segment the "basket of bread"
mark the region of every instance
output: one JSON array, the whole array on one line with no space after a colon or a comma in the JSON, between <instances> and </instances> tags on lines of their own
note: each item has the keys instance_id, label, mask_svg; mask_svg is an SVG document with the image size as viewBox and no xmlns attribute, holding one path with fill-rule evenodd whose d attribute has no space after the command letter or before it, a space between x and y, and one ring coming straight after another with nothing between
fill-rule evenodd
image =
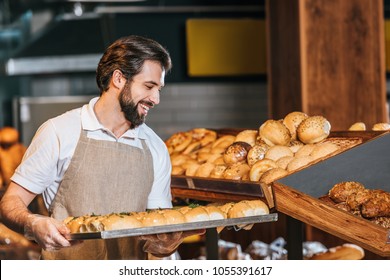
<instances>
[{"instance_id":1,"label":"basket of bread","mask_svg":"<svg viewBox=\"0 0 390 280\"><path fill-rule=\"evenodd\" d=\"M197 177L211 179L221 179L241 181L261 182L268 184L287 175L362 143L362 139L358 137L337 137L331 135L331 123L323 116L310 116L302 112L296 111L288 114L282 119L278 120L269 119L260 125L258 129L248 129L232 131L214 130L203 128L196 128L183 132L178 132L169 137L165 142L170 154L173 176ZM350 130L363 130L362 126L356 125L351 126Z\"/></svg>"}]
</instances>

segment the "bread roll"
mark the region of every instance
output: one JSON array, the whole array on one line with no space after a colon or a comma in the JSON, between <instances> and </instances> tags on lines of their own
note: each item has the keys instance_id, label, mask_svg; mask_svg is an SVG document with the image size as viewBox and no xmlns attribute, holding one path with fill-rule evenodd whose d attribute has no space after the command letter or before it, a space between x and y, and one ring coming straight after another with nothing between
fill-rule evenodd
<instances>
[{"instance_id":1,"label":"bread roll","mask_svg":"<svg viewBox=\"0 0 390 280\"><path fill-rule=\"evenodd\" d=\"M179 211L175 209L165 209L161 210L158 210L158 212L164 216L166 220L166 224L168 225L173 224L178 224L185 223L186 221L184 214Z\"/></svg>"},{"instance_id":2,"label":"bread roll","mask_svg":"<svg viewBox=\"0 0 390 280\"><path fill-rule=\"evenodd\" d=\"M204 207L200 206L198 206L193 208L189 207L187 210L189 211L185 211L184 215L186 220L186 222L196 222L209 221L210 219L209 215L207 211Z\"/></svg>"},{"instance_id":3,"label":"bread roll","mask_svg":"<svg viewBox=\"0 0 390 280\"><path fill-rule=\"evenodd\" d=\"M0 129L0 143L7 146L12 145L18 142L19 140L19 133L15 128L6 126Z\"/></svg>"},{"instance_id":4,"label":"bread roll","mask_svg":"<svg viewBox=\"0 0 390 280\"><path fill-rule=\"evenodd\" d=\"M250 167L254 165L257 161L264 159L266 153L269 147L269 146L264 143L260 144L256 144L248 151L247 158L247 162Z\"/></svg>"},{"instance_id":5,"label":"bread roll","mask_svg":"<svg viewBox=\"0 0 390 280\"><path fill-rule=\"evenodd\" d=\"M113 230L128 229L135 228L139 228L144 226L142 222L137 219L136 216L129 213L130 214L114 214L108 215L103 219L100 220L100 221L101 227L96 227L97 231L101 231L106 230L104 231ZM95 220L95 221L99 221L99 220Z\"/></svg>"},{"instance_id":6,"label":"bread roll","mask_svg":"<svg viewBox=\"0 0 390 280\"><path fill-rule=\"evenodd\" d=\"M268 120L262 124L259 129L259 134L261 138L266 144L270 146L279 145L288 145L289 142L290 144L291 138L290 132L288 129L281 121L272 120Z\"/></svg>"},{"instance_id":7,"label":"bread roll","mask_svg":"<svg viewBox=\"0 0 390 280\"><path fill-rule=\"evenodd\" d=\"M350 126L348 130L353 131L364 131L366 130L366 126L365 123L361 122L358 122L354 123L354 124Z\"/></svg>"},{"instance_id":8,"label":"bread roll","mask_svg":"<svg viewBox=\"0 0 390 280\"><path fill-rule=\"evenodd\" d=\"M297 129L297 135L299 140L306 144L310 144L317 143L327 138L330 133L331 126L328 120L322 116L313 116L306 119L301 122Z\"/></svg>"},{"instance_id":9,"label":"bread roll","mask_svg":"<svg viewBox=\"0 0 390 280\"><path fill-rule=\"evenodd\" d=\"M229 209L227 217L230 218L239 218L253 216L261 215L265 215L269 214L269 209L267 205L263 202L260 200L243 200L241 201L236 203ZM248 230L253 226L251 225L247 225L239 224L238 227L241 228Z\"/></svg>"},{"instance_id":10,"label":"bread roll","mask_svg":"<svg viewBox=\"0 0 390 280\"><path fill-rule=\"evenodd\" d=\"M161 211L154 210L149 212L143 217L141 221L143 225L143 226L147 227L152 226L160 226L165 225L167 224L167 220L165 216L161 213Z\"/></svg>"},{"instance_id":11,"label":"bread roll","mask_svg":"<svg viewBox=\"0 0 390 280\"><path fill-rule=\"evenodd\" d=\"M235 141L236 137L237 136L229 135L225 135L220 137L213 143L212 144L212 149L219 147L226 149L229 146Z\"/></svg>"},{"instance_id":12,"label":"bread roll","mask_svg":"<svg viewBox=\"0 0 390 280\"><path fill-rule=\"evenodd\" d=\"M179 166L172 166L171 176L172 175L183 175L185 173L185 169L183 167Z\"/></svg>"},{"instance_id":13,"label":"bread roll","mask_svg":"<svg viewBox=\"0 0 390 280\"><path fill-rule=\"evenodd\" d=\"M245 163L236 163L238 164L234 164L227 167L223 174L223 178L225 179L234 180L247 180L249 177L250 166Z\"/></svg>"},{"instance_id":14,"label":"bread roll","mask_svg":"<svg viewBox=\"0 0 390 280\"><path fill-rule=\"evenodd\" d=\"M307 258L310 260L359 260L363 259L365 255L364 250L360 247L354 244L343 244L343 245L331 248L328 251L319 253L312 256L313 257Z\"/></svg>"},{"instance_id":15,"label":"bread roll","mask_svg":"<svg viewBox=\"0 0 390 280\"><path fill-rule=\"evenodd\" d=\"M219 165L215 165L214 169L212 170L210 174L210 178L223 178L223 175L225 171L227 168L228 167L224 164L217 164Z\"/></svg>"},{"instance_id":16,"label":"bread roll","mask_svg":"<svg viewBox=\"0 0 390 280\"><path fill-rule=\"evenodd\" d=\"M226 150L223 155L225 163L228 165L237 164L235 163L245 162L247 157L248 151L249 151L251 147L248 143L244 142L235 142L229 146Z\"/></svg>"},{"instance_id":17,"label":"bread roll","mask_svg":"<svg viewBox=\"0 0 390 280\"><path fill-rule=\"evenodd\" d=\"M249 177L250 181L259 181L260 177L267 171L273 168L275 168L277 167L276 163L272 160L268 159L264 159L257 162L250 168Z\"/></svg>"},{"instance_id":18,"label":"bread roll","mask_svg":"<svg viewBox=\"0 0 390 280\"><path fill-rule=\"evenodd\" d=\"M286 156L281 158L276 161L276 165L280 168L287 170L287 167L290 162L294 159L294 156Z\"/></svg>"},{"instance_id":19,"label":"bread roll","mask_svg":"<svg viewBox=\"0 0 390 280\"><path fill-rule=\"evenodd\" d=\"M184 149L184 151L182 153L183 155L190 154L198 150L202 147L201 141L196 141L191 143Z\"/></svg>"},{"instance_id":20,"label":"bread roll","mask_svg":"<svg viewBox=\"0 0 390 280\"><path fill-rule=\"evenodd\" d=\"M315 146L314 144L307 144L303 146L296 152L294 156L297 157L295 158L309 156L312 152L314 150Z\"/></svg>"},{"instance_id":21,"label":"bread roll","mask_svg":"<svg viewBox=\"0 0 390 280\"><path fill-rule=\"evenodd\" d=\"M192 163L188 165L186 169L185 174L187 176L195 176L195 175L197 171L200 166L200 164L196 163Z\"/></svg>"},{"instance_id":22,"label":"bread roll","mask_svg":"<svg viewBox=\"0 0 390 280\"><path fill-rule=\"evenodd\" d=\"M245 142L253 146L255 145L256 139L258 134L258 130L244 130L237 134L237 135L234 141L235 142Z\"/></svg>"},{"instance_id":23,"label":"bread roll","mask_svg":"<svg viewBox=\"0 0 390 280\"><path fill-rule=\"evenodd\" d=\"M313 159L314 160L322 158L332 154L338 151L340 148L339 146L333 143L329 142L324 142L326 143L320 143L316 144L313 150L310 154L310 155Z\"/></svg>"},{"instance_id":24,"label":"bread roll","mask_svg":"<svg viewBox=\"0 0 390 280\"><path fill-rule=\"evenodd\" d=\"M291 135L291 139L294 140L298 139L297 138L296 132L297 128L302 121L308 118L308 115L302 112L296 111L294 112L292 112L285 116L283 120L283 124L289 129Z\"/></svg>"},{"instance_id":25,"label":"bread roll","mask_svg":"<svg viewBox=\"0 0 390 280\"><path fill-rule=\"evenodd\" d=\"M210 220L216 220L225 219L227 218L227 214L217 207L212 205L206 205L204 207L208 214Z\"/></svg>"},{"instance_id":26,"label":"bread roll","mask_svg":"<svg viewBox=\"0 0 390 280\"><path fill-rule=\"evenodd\" d=\"M385 131L390 130L390 124L388 123L377 123L373 125L372 130L375 131Z\"/></svg>"},{"instance_id":27,"label":"bread roll","mask_svg":"<svg viewBox=\"0 0 390 280\"><path fill-rule=\"evenodd\" d=\"M270 159L276 162L279 159L286 156L292 156L294 155L290 148L286 146L277 145L270 147L267 151L264 158Z\"/></svg>"},{"instance_id":28,"label":"bread roll","mask_svg":"<svg viewBox=\"0 0 390 280\"><path fill-rule=\"evenodd\" d=\"M302 168L308 165L312 162L313 162L313 158L310 156L304 156L300 157L296 157L288 164L287 169L288 172L292 172Z\"/></svg>"},{"instance_id":29,"label":"bread roll","mask_svg":"<svg viewBox=\"0 0 390 280\"><path fill-rule=\"evenodd\" d=\"M181 166L183 163L193 160L189 157L191 156L181 154L179 153L175 153L170 156L171 164L173 166Z\"/></svg>"},{"instance_id":30,"label":"bread roll","mask_svg":"<svg viewBox=\"0 0 390 280\"><path fill-rule=\"evenodd\" d=\"M167 139L165 142L166 145L170 154L174 152L182 152L192 141L192 134L189 132L177 132Z\"/></svg>"},{"instance_id":31,"label":"bread roll","mask_svg":"<svg viewBox=\"0 0 390 280\"><path fill-rule=\"evenodd\" d=\"M213 170L215 166L213 163L208 162L201 164L197 169L197 170L194 176L206 178L210 176L210 174Z\"/></svg>"},{"instance_id":32,"label":"bread roll","mask_svg":"<svg viewBox=\"0 0 390 280\"><path fill-rule=\"evenodd\" d=\"M279 167L277 167L267 171L260 177L259 181L266 184L269 184L275 181L276 180L288 175L288 173L286 170Z\"/></svg>"},{"instance_id":33,"label":"bread roll","mask_svg":"<svg viewBox=\"0 0 390 280\"><path fill-rule=\"evenodd\" d=\"M204 128L195 128L190 131L190 132L193 139L200 142L202 147L203 147L214 142L217 138L217 134L215 131Z\"/></svg>"},{"instance_id":34,"label":"bread roll","mask_svg":"<svg viewBox=\"0 0 390 280\"><path fill-rule=\"evenodd\" d=\"M305 145L305 144L298 140L294 140L290 142L288 146L290 149L294 154Z\"/></svg>"}]
</instances>

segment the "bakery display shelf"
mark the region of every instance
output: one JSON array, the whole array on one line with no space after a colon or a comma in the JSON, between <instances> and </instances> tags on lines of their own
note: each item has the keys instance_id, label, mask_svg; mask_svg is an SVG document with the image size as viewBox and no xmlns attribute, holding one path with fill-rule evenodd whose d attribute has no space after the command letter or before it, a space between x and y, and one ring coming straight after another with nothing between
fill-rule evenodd
<instances>
[{"instance_id":1,"label":"bakery display shelf","mask_svg":"<svg viewBox=\"0 0 390 280\"><path fill-rule=\"evenodd\" d=\"M276 210L305 223L360 246L376 254L386 257L390 256L390 230L375 224L370 221L337 208L319 199L328 193L335 184L345 181L356 181L361 183L368 189L380 189L390 192L390 132L360 132L353 135L360 135L364 141L358 145L341 153L282 178L271 184L274 192ZM352 134L339 132L337 137L344 137Z\"/></svg>"},{"instance_id":2,"label":"bakery display shelf","mask_svg":"<svg viewBox=\"0 0 390 280\"><path fill-rule=\"evenodd\" d=\"M70 240L97 239L106 239L126 237L145 235L173 232L182 231L188 231L192 230L213 228L222 227L231 227L238 231L241 228L236 225L246 225L251 224L277 221L277 213L269 213L271 214L253 216L238 218L232 218L215 220L168 225L137 228L131 229L127 229L104 231L99 232L83 233L75 233L70 235Z\"/></svg>"}]
</instances>

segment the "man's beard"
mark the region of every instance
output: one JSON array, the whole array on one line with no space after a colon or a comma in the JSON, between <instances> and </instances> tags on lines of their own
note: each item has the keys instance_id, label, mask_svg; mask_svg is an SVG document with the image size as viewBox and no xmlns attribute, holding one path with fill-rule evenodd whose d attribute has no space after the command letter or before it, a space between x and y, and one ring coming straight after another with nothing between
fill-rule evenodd
<instances>
[{"instance_id":1,"label":"man's beard","mask_svg":"<svg viewBox=\"0 0 390 280\"><path fill-rule=\"evenodd\" d=\"M130 94L130 90L126 85L120 94L119 99L120 105L125 117L130 123L130 129L133 129L139 126L145 122L145 115L140 115L138 112L137 107L138 109L138 104L136 104L132 101L127 102L124 97L125 93L125 92L129 94Z\"/></svg>"}]
</instances>

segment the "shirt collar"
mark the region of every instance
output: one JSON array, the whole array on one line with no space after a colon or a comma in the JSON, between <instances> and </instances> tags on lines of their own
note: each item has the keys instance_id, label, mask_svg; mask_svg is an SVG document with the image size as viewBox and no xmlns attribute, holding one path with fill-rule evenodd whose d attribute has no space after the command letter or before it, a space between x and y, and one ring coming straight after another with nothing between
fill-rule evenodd
<instances>
[{"instance_id":1,"label":"shirt collar","mask_svg":"<svg viewBox=\"0 0 390 280\"><path fill-rule=\"evenodd\" d=\"M102 130L106 130L106 129L98 120L94 111L94 107L99 98L100 97L96 97L92 99L91 99L88 104L84 105L81 110L81 121L83 130L91 131ZM142 125L134 129L130 129L125 132L121 137L128 138L135 138L146 139L146 135L144 131L144 124L142 124Z\"/></svg>"}]
</instances>

